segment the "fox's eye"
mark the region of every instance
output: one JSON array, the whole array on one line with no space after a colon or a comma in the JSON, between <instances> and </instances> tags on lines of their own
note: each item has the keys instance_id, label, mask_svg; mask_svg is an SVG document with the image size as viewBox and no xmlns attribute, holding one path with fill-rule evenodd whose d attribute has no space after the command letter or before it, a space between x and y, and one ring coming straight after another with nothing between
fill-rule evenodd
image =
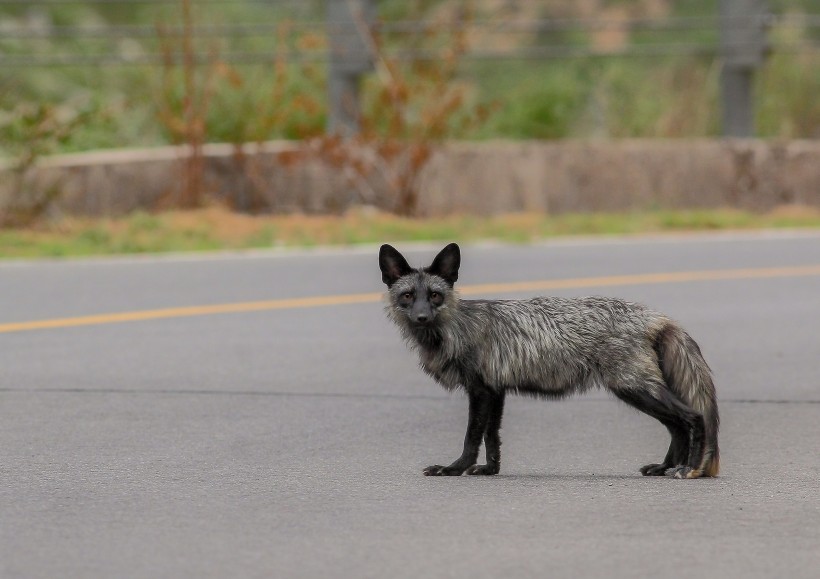
<instances>
[{"instance_id":1,"label":"fox's eye","mask_svg":"<svg viewBox=\"0 0 820 579\"><path fill-rule=\"evenodd\" d=\"M440 296L441 295L437 292L434 291L430 293L430 298L434 300L438 299Z\"/></svg>"},{"instance_id":2,"label":"fox's eye","mask_svg":"<svg viewBox=\"0 0 820 579\"><path fill-rule=\"evenodd\" d=\"M407 300L412 299L413 295L411 292L404 292L406 293L402 294L402 298L407 299Z\"/></svg>"}]
</instances>

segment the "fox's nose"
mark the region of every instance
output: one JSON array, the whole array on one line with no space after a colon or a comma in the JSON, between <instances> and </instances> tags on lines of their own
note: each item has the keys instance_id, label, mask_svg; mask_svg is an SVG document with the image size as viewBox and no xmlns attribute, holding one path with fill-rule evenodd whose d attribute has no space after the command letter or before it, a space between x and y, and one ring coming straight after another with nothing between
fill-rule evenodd
<instances>
[{"instance_id":1,"label":"fox's nose","mask_svg":"<svg viewBox=\"0 0 820 579\"><path fill-rule=\"evenodd\" d=\"M429 318L427 314L418 314L416 317L416 321L422 323L423 323L427 322Z\"/></svg>"}]
</instances>

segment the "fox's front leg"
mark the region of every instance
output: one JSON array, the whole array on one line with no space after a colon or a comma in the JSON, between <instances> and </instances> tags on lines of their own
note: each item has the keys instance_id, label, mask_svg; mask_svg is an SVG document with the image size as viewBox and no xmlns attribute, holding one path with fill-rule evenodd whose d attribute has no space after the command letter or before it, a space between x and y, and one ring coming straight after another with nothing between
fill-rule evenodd
<instances>
[{"instance_id":1,"label":"fox's front leg","mask_svg":"<svg viewBox=\"0 0 820 579\"><path fill-rule=\"evenodd\" d=\"M469 417L462 455L458 459L448 466L434 465L425 468L423 472L427 476L459 476L472 465L476 464L482 439L487 427L490 403L490 393L480 388L468 388L469 404Z\"/></svg>"},{"instance_id":2,"label":"fox's front leg","mask_svg":"<svg viewBox=\"0 0 820 579\"><path fill-rule=\"evenodd\" d=\"M500 445L501 447L500 430L504 407L505 391L501 390L500 392L493 392L489 395L487 427L484 436L486 458L487 462L483 465L476 464L469 467L466 472L470 475L494 475L499 473L500 469Z\"/></svg>"}]
</instances>

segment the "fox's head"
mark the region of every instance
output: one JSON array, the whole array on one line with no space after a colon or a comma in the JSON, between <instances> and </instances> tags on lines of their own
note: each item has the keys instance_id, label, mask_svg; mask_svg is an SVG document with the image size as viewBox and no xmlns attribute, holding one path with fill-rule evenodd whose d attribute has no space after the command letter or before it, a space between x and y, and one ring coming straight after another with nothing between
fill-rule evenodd
<instances>
[{"instance_id":1,"label":"fox's head","mask_svg":"<svg viewBox=\"0 0 820 579\"><path fill-rule=\"evenodd\" d=\"M387 285L392 315L414 327L429 327L435 325L438 317L456 304L456 297L452 287L457 280L460 263L460 250L457 244L451 243L439 252L429 267L414 269L396 249L389 245L381 245L379 259L383 282Z\"/></svg>"}]
</instances>

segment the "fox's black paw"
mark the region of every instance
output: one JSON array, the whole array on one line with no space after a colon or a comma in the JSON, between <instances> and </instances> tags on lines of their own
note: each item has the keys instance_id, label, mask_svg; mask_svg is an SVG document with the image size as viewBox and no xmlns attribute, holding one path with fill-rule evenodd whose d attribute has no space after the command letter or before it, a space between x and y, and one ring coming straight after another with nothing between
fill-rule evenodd
<instances>
[{"instance_id":1,"label":"fox's black paw","mask_svg":"<svg viewBox=\"0 0 820 579\"><path fill-rule=\"evenodd\" d=\"M465 471L467 475L494 475L499 473L500 467L498 464L494 465L489 464L485 465L474 465L470 467Z\"/></svg>"},{"instance_id":2,"label":"fox's black paw","mask_svg":"<svg viewBox=\"0 0 820 579\"><path fill-rule=\"evenodd\" d=\"M666 471L669 469L669 466L664 464L649 464L644 466L640 470L641 474L645 476L665 476Z\"/></svg>"},{"instance_id":3,"label":"fox's black paw","mask_svg":"<svg viewBox=\"0 0 820 579\"><path fill-rule=\"evenodd\" d=\"M460 476L466 469L457 467L436 465L432 465L424 469L423 474L426 476Z\"/></svg>"}]
</instances>

